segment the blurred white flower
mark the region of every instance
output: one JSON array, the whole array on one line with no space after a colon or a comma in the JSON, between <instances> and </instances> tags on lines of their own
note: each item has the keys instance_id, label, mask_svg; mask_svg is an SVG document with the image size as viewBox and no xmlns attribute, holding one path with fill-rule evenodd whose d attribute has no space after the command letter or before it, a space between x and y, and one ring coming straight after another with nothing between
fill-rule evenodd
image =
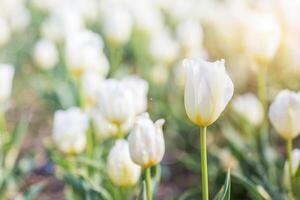
<instances>
[{"instance_id":1,"label":"blurred white flower","mask_svg":"<svg viewBox=\"0 0 300 200\"><path fill-rule=\"evenodd\" d=\"M131 128L135 114L134 99L131 89L124 84L120 81L112 79L108 79L103 81L99 92L98 105L101 115L108 121L113 124L119 127L126 125ZM124 134L123 132L119 134Z\"/></svg>"},{"instance_id":2,"label":"blurred white flower","mask_svg":"<svg viewBox=\"0 0 300 200\"><path fill-rule=\"evenodd\" d=\"M167 66L161 64L157 64L153 66L152 65L151 70L150 77L152 82L158 85L164 85L167 81L169 74L169 70Z\"/></svg>"},{"instance_id":3,"label":"blurred white flower","mask_svg":"<svg viewBox=\"0 0 300 200\"><path fill-rule=\"evenodd\" d=\"M219 155L220 163L223 170L227 171L229 169L233 170L237 168L238 166L238 161L236 159L231 153L228 149L225 149L221 151Z\"/></svg>"},{"instance_id":4,"label":"blurred white flower","mask_svg":"<svg viewBox=\"0 0 300 200\"><path fill-rule=\"evenodd\" d=\"M191 121L200 126L208 126L212 124L221 114L232 97L234 89L233 83L227 73L226 73L224 60L213 62L207 62L203 60L194 60L184 59L183 64L187 69L187 76L185 88L185 106L186 112Z\"/></svg>"},{"instance_id":5,"label":"blurred white flower","mask_svg":"<svg viewBox=\"0 0 300 200\"><path fill-rule=\"evenodd\" d=\"M63 6L59 8L61 9L56 9L50 16L43 21L41 28L41 32L43 36L44 37L51 40L55 42L63 42L66 37L83 29L84 27L84 23L82 17L77 9L72 9L72 7L67 8L66 6Z\"/></svg>"},{"instance_id":6,"label":"blurred white flower","mask_svg":"<svg viewBox=\"0 0 300 200\"><path fill-rule=\"evenodd\" d=\"M150 40L149 49L150 54L153 58L157 62L165 64L169 64L173 62L177 58L179 51L179 46L174 39L173 39L168 31L164 29L161 30L161 31L154 33Z\"/></svg>"},{"instance_id":7,"label":"blurred white flower","mask_svg":"<svg viewBox=\"0 0 300 200\"><path fill-rule=\"evenodd\" d=\"M283 90L278 94L273 102L270 107L269 112L269 118L272 124L278 133L286 140L295 138L296 137L300 134L300 125L299 121L300 117L300 94L287 90Z\"/></svg>"},{"instance_id":8,"label":"blurred white flower","mask_svg":"<svg viewBox=\"0 0 300 200\"><path fill-rule=\"evenodd\" d=\"M9 26L6 20L0 16L0 47L4 45L10 40L11 36L11 31Z\"/></svg>"},{"instance_id":9,"label":"blurred white flower","mask_svg":"<svg viewBox=\"0 0 300 200\"><path fill-rule=\"evenodd\" d=\"M117 136L118 128L117 126L109 121L106 120L99 112L95 111L92 115L92 119L95 131L95 133L98 138L105 139L115 137Z\"/></svg>"},{"instance_id":10,"label":"blurred white flower","mask_svg":"<svg viewBox=\"0 0 300 200\"><path fill-rule=\"evenodd\" d=\"M14 75L14 71L15 71L13 66L9 64L0 64L0 101L1 103L5 101L10 97L12 89L13 79Z\"/></svg>"},{"instance_id":11,"label":"blurred white flower","mask_svg":"<svg viewBox=\"0 0 300 200\"><path fill-rule=\"evenodd\" d=\"M118 140L117 140L115 144L110 151L108 157L107 165L107 169L108 175L112 182L118 186L125 187L129 187L135 185L138 181L140 177L141 172L141 168L132 161L129 152L129 148L128 143L126 140L120 139Z\"/></svg>"},{"instance_id":12,"label":"blurred white flower","mask_svg":"<svg viewBox=\"0 0 300 200\"><path fill-rule=\"evenodd\" d=\"M195 49L199 49L202 48L203 38L203 31L199 21L195 19L191 18L190 18L179 23L176 28L176 35L179 42L182 46L185 52L187 52L188 54Z\"/></svg>"},{"instance_id":13,"label":"blurred white flower","mask_svg":"<svg viewBox=\"0 0 300 200\"><path fill-rule=\"evenodd\" d=\"M102 38L97 34L88 30L84 30L70 35L69 36L66 41L65 53L65 57L67 66L72 74L76 77L80 77L87 69L91 69L97 72L102 79L108 74L109 66L108 60L104 54L103 49L104 46Z\"/></svg>"},{"instance_id":14,"label":"blurred white flower","mask_svg":"<svg viewBox=\"0 0 300 200\"><path fill-rule=\"evenodd\" d=\"M140 114L146 111L147 109L147 97L149 86L146 80L142 79L137 76L128 76L122 79L122 83L132 91L134 101L134 105L136 113L136 114Z\"/></svg>"},{"instance_id":15,"label":"blurred white flower","mask_svg":"<svg viewBox=\"0 0 300 200\"><path fill-rule=\"evenodd\" d=\"M98 73L93 70L88 70L84 72L84 73L81 77L81 92L83 96L85 105L88 108L92 108L96 106L98 98L98 93L100 89L103 79Z\"/></svg>"},{"instance_id":16,"label":"blurred white flower","mask_svg":"<svg viewBox=\"0 0 300 200\"><path fill-rule=\"evenodd\" d=\"M14 11L8 16L8 20L12 31L17 32L21 32L23 31L29 26L31 18L29 10L23 5L22 4L18 4L18 5L14 7Z\"/></svg>"},{"instance_id":17,"label":"blurred white flower","mask_svg":"<svg viewBox=\"0 0 300 200\"><path fill-rule=\"evenodd\" d=\"M281 34L281 30L280 25L277 19L272 14L265 12L258 12L252 11L244 22L245 46L246 54L256 62L256 63L265 65L269 63L274 57L277 51L279 45Z\"/></svg>"},{"instance_id":18,"label":"blurred white flower","mask_svg":"<svg viewBox=\"0 0 300 200\"><path fill-rule=\"evenodd\" d=\"M103 30L104 34L108 41L109 41L113 43L121 44L126 43L129 39L131 34L133 22L132 23L132 18L128 10L122 7L118 6L113 8L108 12L105 13L103 20Z\"/></svg>"},{"instance_id":19,"label":"blurred white flower","mask_svg":"<svg viewBox=\"0 0 300 200\"><path fill-rule=\"evenodd\" d=\"M136 119L135 125L128 138L129 144L130 154L133 161L144 168L147 168L155 165L161 161L164 155L165 151L165 145L162 127L165 122L165 119L159 119L154 123L150 118L148 113L144 113Z\"/></svg>"},{"instance_id":20,"label":"blurred white flower","mask_svg":"<svg viewBox=\"0 0 300 200\"><path fill-rule=\"evenodd\" d=\"M232 106L235 111L236 112L250 123L255 126L259 125L263 122L264 116L264 111L262 103L259 100L255 95L251 93L249 93L233 98L232 102Z\"/></svg>"},{"instance_id":21,"label":"blurred white flower","mask_svg":"<svg viewBox=\"0 0 300 200\"><path fill-rule=\"evenodd\" d=\"M162 16L159 10L155 7L151 1L138 1L132 4L132 11L135 24L135 27L139 30L148 34L149 35L151 35L156 32L160 30L164 25L163 17Z\"/></svg>"},{"instance_id":22,"label":"blurred white flower","mask_svg":"<svg viewBox=\"0 0 300 200\"><path fill-rule=\"evenodd\" d=\"M55 45L52 41L45 39L40 39L36 44L34 48L33 56L35 64L40 68L46 70L52 69L58 62L58 51Z\"/></svg>"},{"instance_id":23,"label":"blurred white flower","mask_svg":"<svg viewBox=\"0 0 300 200\"><path fill-rule=\"evenodd\" d=\"M53 133L52 137L54 142L61 152L72 154L76 154L81 152L85 149L86 143L86 133L88 126L88 118L85 113L83 113L79 108L73 107L66 110L62 110L56 111L54 116Z\"/></svg>"}]
</instances>

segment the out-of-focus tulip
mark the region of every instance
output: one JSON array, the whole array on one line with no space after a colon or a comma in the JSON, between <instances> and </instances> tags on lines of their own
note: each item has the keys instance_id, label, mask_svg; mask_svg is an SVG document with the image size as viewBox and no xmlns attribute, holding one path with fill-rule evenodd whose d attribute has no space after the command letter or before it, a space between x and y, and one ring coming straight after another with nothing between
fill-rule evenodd
<instances>
[{"instance_id":1,"label":"out-of-focus tulip","mask_svg":"<svg viewBox=\"0 0 300 200\"><path fill-rule=\"evenodd\" d=\"M58 53L57 49L55 45L52 41L44 39L38 41L34 48L33 57L34 55L34 61L39 68L46 70L51 69L57 64L58 60Z\"/></svg>"},{"instance_id":2,"label":"out-of-focus tulip","mask_svg":"<svg viewBox=\"0 0 300 200\"><path fill-rule=\"evenodd\" d=\"M137 76L129 76L122 79L122 83L127 87L131 89L134 99L134 105L136 113L136 114L140 114L146 111L147 109L147 97L149 86L147 82L143 79L142 79Z\"/></svg>"},{"instance_id":3,"label":"out-of-focus tulip","mask_svg":"<svg viewBox=\"0 0 300 200\"><path fill-rule=\"evenodd\" d=\"M12 65L8 64L0 64L0 101L1 103L8 99L9 98L11 94L13 81L14 73L14 68Z\"/></svg>"},{"instance_id":4,"label":"out-of-focus tulip","mask_svg":"<svg viewBox=\"0 0 300 200\"><path fill-rule=\"evenodd\" d=\"M247 93L247 94L242 95L234 98L232 102L233 109L242 117L248 121L250 123L255 126L256 126L262 123L264 118L264 111L262 103L259 100L255 95L251 93Z\"/></svg>"},{"instance_id":5,"label":"out-of-focus tulip","mask_svg":"<svg viewBox=\"0 0 300 200\"><path fill-rule=\"evenodd\" d=\"M117 136L118 128L117 126L109 121L106 120L101 114L102 113L97 112L93 112L92 117L92 119L95 131L97 137L103 139L111 138Z\"/></svg>"},{"instance_id":6,"label":"out-of-focus tulip","mask_svg":"<svg viewBox=\"0 0 300 200\"><path fill-rule=\"evenodd\" d=\"M185 88L185 107L187 114L191 121L200 126L208 126L215 122L225 108L228 103L232 97L234 89L233 84L225 69L224 60L213 62L207 62L203 60L189 60L187 59L183 61L183 65L187 68L187 76Z\"/></svg>"},{"instance_id":7,"label":"out-of-focus tulip","mask_svg":"<svg viewBox=\"0 0 300 200\"><path fill-rule=\"evenodd\" d=\"M97 34L87 30L85 30L73 34L68 37L66 43L65 53L67 66L72 74L76 77L80 77L87 69L91 69L98 72L99 76L104 77L107 75L109 69L109 65L108 61L103 52L103 41L101 37Z\"/></svg>"},{"instance_id":8,"label":"out-of-focus tulip","mask_svg":"<svg viewBox=\"0 0 300 200\"><path fill-rule=\"evenodd\" d=\"M83 29L84 27L84 23L82 17L77 9L73 9L69 6L61 6L58 10L56 6L53 13L42 23L41 30L43 37L44 37L51 40L55 42L63 42L66 37Z\"/></svg>"},{"instance_id":9,"label":"out-of-focus tulip","mask_svg":"<svg viewBox=\"0 0 300 200\"><path fill-rule=\"evenodd\" d=\"M162 64L157 64L153 66L152 65L150 76L152 82L158 85L164 85L167 81L169 74L169 68L166 66Z\"/></svg>"},{"instance_id":10,"label":"out-of-focus tulip","mask_svg":"<svg viewBox=\"0 0 300 200\"><path fill-rule=\"evenodd\" d=\"M300 134L300 125L299 121L300 117L300 94L287 90L283 90L278 94L273 102L270 107L269 112L269 118L272 124L276 130L283 138L287 140L292 139L296 137Z\"/></svg>"},{"instance_id":11,"label":"out-of-focus tulip","mask_svg":"<svg viewBox=\"0 0 300 200\"><path fill-rule=\"evenodd\" d=\"M107 170L109 177L114 184L123 187L129 187L135 185L138 181L140 177L141 171L141 170L140 166L136 165L132 160L129 153L129 146L127 141L122 139L118 139L115 144L111 150L108 156L107 166Z\"/></svg>"},{"instance_id":12,"label":"out-of-focus tulip","mask_svg":"<svg viewBox=\"0 0 300 200\"><path fill-rule=\"evenodd\" d=\"M65 153L76 154L81 152L85 149L86 143L86 133L88 126L88 117L78 108L74 107L64 111L62 110L56 111L54 117L53 140L56 145L59 149L61 151Z\"/></svg>"},{"instance_id":13,"label":"out-of-focus tulip","mask_svg":"<svg viewBox=\"0 0 300 200\"><path fill-rule=\"evenodd\" d=\"M103 80L101 76L96 72L93 70L87 70L81 77L81 92L83 96L85 106L88 108L92 108L96 106L97 102L97 96L101 86L101 84Z\"/></svg>"},{"instance_id":14,"label":"out-of-focus tulip","mask_svg":"<svg viewBox=\"0 0 300 200\"><path fill-rule=\"evenodd\" d=\"M238 166L238 162L235 157L231 154L229 150L225 149L221 151L219 157L221 166L225 172L226 171L229 169L233 169L233 170L237 168Z\"/></svg>"},{"instance_id":15,"label":"out-of-focus tulip","mask_svg":"<svg viewBox=\"0 0 300 200\"><path fill-rule=\"evenodd\" d=\"M269 13L257 12L250 12L246 20L244 32L245 34L245 48L246 52L253 60L259 64L265 65L269 63L274 57L279 45L281 33L281 31L279 23L273 15Z\"/></svg>"},{"instance_id":16,"label":"out-of-focus tulip","mask_svg":"<svg viewBox=\"0 0 300 200\"><path fill-rule=\"evenodd\" d=\"M132 24L132 18L129 12L125 8L121 7L116 7L111 10L105 14L103 21L103 29L105 36L110 42L120 44L126 43L129 39L131 34L133 22Z\"/></svg>"},{"instance_id":17,"label":"out-of-focus tulip","mask_svg":"<svg viewBox=\"0 0 300 200\"><path fill-rule=\"evenodd\" d=\"M171 36L168 30L163 29L159 31L155 33L154 33L150 40L149 49L150 54L153 58L156 61L160 63L167 64L167 65L173 62L177 58L179 51L179 46L176 42Z\"/></svg>"},{"instance_id":18,"label":"out-of-focus tulip","mask_svg":"<svg viewBox=\"0 0 300 200\"><path fill-rule=\"evenodd\" d=\"M133 161L137 164L145 168L148 168L155 165L161 161L163 157L165 150L165 144L163 134L162 127L165 121L164 119L159 119L154 123L150 118L148 113L145 113L140 116L137 119L134 127L130 134L128 139L129 143L130 154Z\"/></svg>"},{"instance_id":19,"label":"out-of-focus tulip","mask_svg":"<svg viewBox=\"0 0 300 200\"><path fill-rule=\"evenodd\" d=\"M120 127L127 123L132 121L135 116L134 98L131 89L127 87L120 81L112 79L106 79L102 84L99 93L98 104L100 112L105 119L111 123L115 124L116 126Z\"/></svg>"},{"instance_id":20,"label":"out-of-focus tulip","mask_svg":"<svg viewBox=\"0 0 300 200\"><path fill-rule=\"evenodd\" d=\"M198 20L193 19L183 20L180 24L179 23L176 29L176 35L179 42L182 46L185 54L186 52L188 56L194 49L198 49L202 47L203 33L203 31Z\"/></svg>"},{"instance_id":21,"label":"out-of-focus tulip","mask_svg":"<svg viewBox=\"0 0 300 200\"><path fill-rule=\"evenodd\" d=\"M10 39L11 35L11 31L9 26L7 22L4 18L0 17L0 46L2 46L6 44Z\"/></svg>"}]
</instances>

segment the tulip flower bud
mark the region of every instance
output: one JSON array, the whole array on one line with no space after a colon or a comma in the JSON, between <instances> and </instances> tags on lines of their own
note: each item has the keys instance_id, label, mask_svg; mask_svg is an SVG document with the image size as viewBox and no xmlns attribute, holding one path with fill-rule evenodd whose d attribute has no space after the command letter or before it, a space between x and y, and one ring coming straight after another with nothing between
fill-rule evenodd
<instances>
[{"instance_id":1,"label":"tulip flower bud","mask_svg":"<svg viewBox=\"0 0 300 200\"><path fill-rule=\"evenodd\" d=\"M234 89L233 83L230 78L226 72L223 60L214 62L207 62L203 60L186 60L182 61L185 68L186 67L187 76L185 88L185 107L187 114L191 121L200 126L208 126L215 122L225 108L229 101L232 97Z\"/></svg>"},{"instance_id":2,"label":"tulip flower bud","mask_svg":"<svg viewBox=\"0 0 300 200\"><path fill-rule=\"evenodd\" d=\"M274 16L269 13L254 12L250 12L248 19L245 24L245 46L246 50L250 57L254 59L258 64L268 64L274 57L278 48L281 34L280 25Z\"/></svg>"},{"instance_id":3,"label":"tulip flower bud","mask_svg":"<svg viewBox=\"0 0 300 200\"><path fill-rule=\"evenodd\" d=\"M134 105L136 113L136 114L140 114L146 111L147 109L147 95L149 87L148 82L136 76L129 76L123 79L122 80L122 84L123 82L125 86L131 89L132 92L134 97Z\"/></svg>"},{"instance_id":4,"label":"tulip flower bud","mask_svg":"<svg viewBox=\"0 0 300 200\"><path fill-rule=\"evenodd\" d=\"M132 121L135 115L134 101L132 92L130 88L125 86L122 82L117 80L112 79L104 80L99 91L99 96L98 101L99 105L99 110L101 114L105 119L111 123L115 124L116 126L120 127L127 123L128 121Z\"/></svg>"},{"instance_id":5,"label":"tulip flower bud","mask_svg":"<svg viewBox=\"0 0 300 200\"><path fill-rule=\"evenodd\" d=\"M99 76L104 77L107 75L109 69L109 65L108 61L103 52L103 42L101 37L97 34L87 30L86 30L75 33L68 36L66 42L65 54L67 67L73 76L79 77L84 74L85 70L93 70L99 74Z\"/></svg>"},{"instance_id":6,"label":"tulip flower bud","mask_svg":"<svg viewBox=\"0 0 300 200\"><path fill-rule=\"evenodd\" d=\"M129 40L131 33L133 23L132 22L132 18L129 12L125 8L121 7L115 7L112 9L105 13L103 24L103 31L106 37L110 42L120 44L126 43Z\"/></svg>"},{"instance_id":7,"label":"tulip flower bud","mask_svg":"<svg viewBox=\"0 0 300 200\"><path fill-rule=\"evenodd\" d=\"M14 74L14 68L12 65L8 64L0 64L0 101L1 103L9 98L11 94L13 80Z\"/></svg>"},{"instance_id":8,"label":"tulip flower bud","mask_svg":"<svg viewBox=\"0 0 300 200\"><path fill-rule=\"evenodd\" d=\"M75 153L79 153L83 151L86 145L86 131L88 127L88 117L78 108L73 107L65 111L61 110L60 111L56 111L54 117L53 140L56 145L62 152L71 154Z\"/></svg>"},{"instance_id":9,"label":"tulip flower bud","mask_svg":"<svg viewBox=\"0 0 300 200\"><path fill-rule=\"evenodd\" d=\"M292 139L298 136L300 132L300 125L299 121L300 117L300 94L287 90L282 90L276 97L274 101L271 105L269 111L269 118L272 124L276 130L284 139L289 140L287 139Z\"/></svg>"},{"instance_id":10,"label":"tulip flower bud","mask_svg":"<svg viewBox=\"0 0 300 200\"><path fill-rule=\"evenodd\" d=\"M264 117L264 111L263 106L262 104L254 94L249 93L241 96L235 97L232 102L232 106L235 112L236 112L250 123L255 126L256 126L260 125L263 121Z\"/></svg>"},{"instance_id":11,"label":"tulip flower bud","mask_svg":"<svg viewBox=\"0 0 300 200\"><path fill-rule=\"evenodd\" d=\"M40 40L40 42L39 40L34 49L34 61L39 68L44 69L46 70L51 69L57 64L58 60L58 52L55 45L52 41L44 39Z\"/></svg>"},{"instance_id":12,"label":"tulip flower bud","mask_svg":"<svg viewBox=\"0 0 300 200\"><path fill-rule=\"evenodd\" d=\"M87 70L81 77L80 81L81 81L81 91L84 101L86 107L89 108L93 108L96 106L97 102L98 92L99 92L102 81L103 81L100 75L94 70Z\"/></svg>"},{"instance_id":13,"label":"tulip flower bud","mask_svg":"<svg viewBox=\"0 0 300 200\"><path fill-rule=\"evenodd\" d=\"M137 119L134 127L130 134L128 139L129 143L130 154L133 161L137 164L145 168L153 166L161 161L163 157L165 150L165 146L163 134L162 127L165 121L164 119L157 120L154 124L152 120L151 120L148 113L144 113Z\"/></svg>"},{"instance_id":14,"label":"tulip flower bud","mask_svg":"<svg viewBox=\"0 0 300 200\"><path fill-rule=\"evenodd\" d=\"M132 161L129 152L129 146L127 141L122 139L118 139L112 149L110 151L108 157L107 165L107 169L108 175L112 182L117 185L123 187L129 187L134 185L138 182L141 172L141 168Z\"/></svg>"}]
</instances>

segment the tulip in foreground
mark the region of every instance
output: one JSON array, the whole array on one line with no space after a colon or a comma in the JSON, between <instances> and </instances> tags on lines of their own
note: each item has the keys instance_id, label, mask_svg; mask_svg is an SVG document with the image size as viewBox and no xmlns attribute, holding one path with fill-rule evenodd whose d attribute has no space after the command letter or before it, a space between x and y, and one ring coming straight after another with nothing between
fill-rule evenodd
<instances>
[{"instance_id":1,"label":"tulip in foreground","mask_svg":"<svg viewBox=\"0 0 300 200\"><path fill-rule=\"evenodd\" d=\"M187 76L185 88L185 95L184 99L186 112L190 120L200 127L202 127L201 140L200 139L201 147L201 154L202 176L202 188L203 200L209 200L208 187L207 165L206 144L206 128L218 119L218 118L223 111L233 95L234 87L230 78L226 72L224 62L223 60L214 62L207 62L203 60L186 59L183 62L184 67L186 68Z\"/></svg>"},{"instance_id":2,"label":"tulip in foreground","mask_svg":"<svg viewBox=\"0 0 300 200\"><path fill-rule=\"evenodd\" d=\"M138 182L141 172L141 167L136 164L132 161L129 152L129 146L127 141L123 139L118 139L115 144L111 150L108 156L107 169L108 175L111 180L115 185L123 187L129 187L134 185Z\"/></svg>"},{"instance_id":3,"label":"tulip in foreground","mask_svg":"<svg viewBox=\"0 0 300 200\"><path fill-rule=\"evenodd\" d=\"M150 118L148 113L144 113L138 118L134 127L128 138L129 142L129 146L130 152L131 157L134 162L144 168L145 168L146 178L147 200L152 200L151 181L151 173L150 168L155 165L159 163L162 159L165 151L165 144L163 134L162 127L165 121L164 119L159 119L154 123Z\"/></svg>"}]
</instances>

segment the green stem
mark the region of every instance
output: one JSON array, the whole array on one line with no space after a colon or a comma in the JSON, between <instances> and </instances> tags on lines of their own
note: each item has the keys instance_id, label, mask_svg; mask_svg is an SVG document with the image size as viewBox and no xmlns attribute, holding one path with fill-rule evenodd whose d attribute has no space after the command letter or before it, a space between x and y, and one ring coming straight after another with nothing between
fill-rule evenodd
<instances>
[{"instance_id":1,"label":"green stem","mask_svg":"<svg viewBox=\"0 0 300 200\"><path fill-rule=\"evenodd\" d=\"M289 173L289 198L292 200L293 198L292 185L293 169L292 153L292 140L291 138L287 140L287 155L288 159Z\"/></svg>"},{"instance_id":2,"label":"green stem","mask_svg":"<svg viewBox=\"0 0 300 200\"><path fill-rule=\"evenodd\" d=\"M208 186L208 180L207 165L207 161L206 144L206 131L207 127L203 127L201 132L200 133L201 154L201 161L202 179L202 192L203 200L207 200L209 199Z\"/></svg>"},{"instance_id":3,"label":"green stem","mask_svg":"<svg viewBox=\"0 0 300 200\"><path fill-rule=\"evenodd\" d=\"M152 200L152 193L151 178L151 168L147 168L145 169L146 183L146 188L147 200Z\"/></svg>"}]
</instances>

